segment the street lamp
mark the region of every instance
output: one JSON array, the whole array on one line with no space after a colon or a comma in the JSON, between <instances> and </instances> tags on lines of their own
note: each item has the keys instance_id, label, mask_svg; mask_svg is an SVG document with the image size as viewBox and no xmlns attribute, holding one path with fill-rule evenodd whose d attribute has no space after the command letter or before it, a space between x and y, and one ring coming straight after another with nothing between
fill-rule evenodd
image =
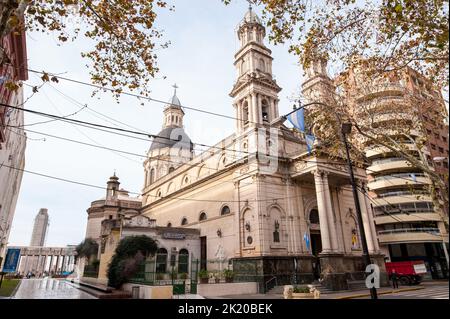
<instances>
[{"instance_id":1,"label":"street lamp","mask_svg":"<svg viewBox=\"0 0 450 319\"><path fill-rule=\"evenodd\" d=\"M356 212L358 221L360 234L362 245L363 253L362 255L364 264L367 270L367 266L371 264L371 262L368 250L367 242L364 230L361 209L358 196L356 183L355 178L353 172L353 167L352 162L350 157L349 148L347 140L347 135L351 133L352 125L351 123L343 123L341 127L342 139L345 146L348 167L352 189L355 205ZM371 299L378 299L377 294L376 288L372 287L370 289Z\"/></svg>"}]
</instances>

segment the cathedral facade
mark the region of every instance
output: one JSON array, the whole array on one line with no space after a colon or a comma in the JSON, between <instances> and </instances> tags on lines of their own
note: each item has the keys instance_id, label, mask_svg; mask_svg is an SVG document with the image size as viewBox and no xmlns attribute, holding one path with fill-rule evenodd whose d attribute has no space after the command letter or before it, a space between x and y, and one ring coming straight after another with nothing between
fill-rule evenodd
<instances>
[{"instance_id":1,"label":"cathedral facade","mask_svg":"<svg viewBox=\"0 0 450 319\"><path fill-rule=\"evenodd\" d=\"M195 154L194 145L184 129L183 120L185 113L176 92L164 110L163 129L153 141L144 164L145 174L141 213L155 221L158 226L200 229L200 254L189 258L199 258L201 269L214 270L220 266L214 260L225 260L237 274L252 273L263 278L265 283L275 276L279 284L291 283L293 274L298 282L311 282L322 276L326 285L334 289L346 289L348 279L355 279L364 272L359 227L363 227L373 262L384 268L383 258L379 250L369 199L362 190L359 195L364 225L358 225L349 176L344 162L338 162L309 151L303 135L283 125L278 110L278 93L282 90L273 78L271 50L264 44L265 28L256 14L250 9L238 26L237 34L240 45L233 62L238 76L229 95L233 98L235 132L200 154ZM304 94L312 100L321 96L320 91L329 81L322 63L317 61L307 72L307 79L303 86ZM355 174L361 190L365 189L366 174L363 169L355 168Z\"/></svg>"}]
</instances>

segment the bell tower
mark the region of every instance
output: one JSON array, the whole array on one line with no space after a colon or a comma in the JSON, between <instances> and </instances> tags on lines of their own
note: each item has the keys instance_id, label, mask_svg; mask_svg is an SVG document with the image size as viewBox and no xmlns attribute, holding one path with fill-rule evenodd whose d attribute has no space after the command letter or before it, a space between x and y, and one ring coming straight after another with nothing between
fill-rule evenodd
<instances>
[{"instance_id":1,"label":"bell tower","mask_svg":"<svg viewBox=\"0 0 450 319\"><path fill-rule=\"evenodd\" d=\"M242 21L238 25L237 35L240 43L240 47L236 54L234 63L237 74L237 78L230 95L234 100L233 105L237 119L236 128L237 133L243 133L247 128L259 127L269 125L272 120L278 118L278 94L281 90L272 76L272 61L271 50L266 47L264 43L266 31L260 19L250 6Z\"/></svg>"}]
</instances>

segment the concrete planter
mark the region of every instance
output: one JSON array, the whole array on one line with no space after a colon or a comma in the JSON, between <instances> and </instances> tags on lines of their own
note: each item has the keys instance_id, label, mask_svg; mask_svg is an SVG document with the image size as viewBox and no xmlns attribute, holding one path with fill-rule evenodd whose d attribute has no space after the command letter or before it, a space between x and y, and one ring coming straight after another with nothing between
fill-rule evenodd
<instances>
[{"instance_id":1,"label":"concrete planter","mask_svg":"<svg viewBox=\"0 0 450 319\"><path fill-rule=\"evenodd\" d=\"M316 299L314 293L292 293L292 299Z\"/></svg>"}]
</instances>

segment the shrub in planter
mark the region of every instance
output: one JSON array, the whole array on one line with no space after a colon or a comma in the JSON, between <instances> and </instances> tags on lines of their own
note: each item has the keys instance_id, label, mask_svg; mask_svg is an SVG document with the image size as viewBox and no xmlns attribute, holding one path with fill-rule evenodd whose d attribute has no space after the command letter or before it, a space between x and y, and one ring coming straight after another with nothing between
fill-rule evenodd
<instances>
[{"instance_id":1,"label":"shrub in planter","mask_svg":"<svg viewBox=\"0 0 450 319\"><path fill-rule=\"evenodd\" d=\"M209 272L206 270L200 270L198 274L201 283L208 283L209 279Z\"/></svg>"},{"instance_id":2,"label":"shrub in planter","mask_svg":"<svg viewBox=\"0 0 450 319\"><path fill-rule=\"evenodd\" d=\"M320 297L320 292L313 287L311 288L307 286L294 286L293 289L292 295L292 299L319 299Z\"/></svg>"},{"instance_id":3,"label":"shrub in planter","mask_svg":"<svg viewBox=\"0 0 450 319\"><path fill-rule=\"evenodd\" d=\"M223 272L224 278L225 276L225 280L228 284L229 283L233 282L234 276L234 272L232 270L226 269Z\"/></svg>"},{"instance_id":4,"label":"shrub in planter","mask_svg":"<svg viewBox=\"0 0 450 319\"><path fill-rule=\"evenodd\" d=\"M179 276L180 279L184 280L188 279L188 274L186 273L180 273Z\"/></svg>"}]
</instances>

